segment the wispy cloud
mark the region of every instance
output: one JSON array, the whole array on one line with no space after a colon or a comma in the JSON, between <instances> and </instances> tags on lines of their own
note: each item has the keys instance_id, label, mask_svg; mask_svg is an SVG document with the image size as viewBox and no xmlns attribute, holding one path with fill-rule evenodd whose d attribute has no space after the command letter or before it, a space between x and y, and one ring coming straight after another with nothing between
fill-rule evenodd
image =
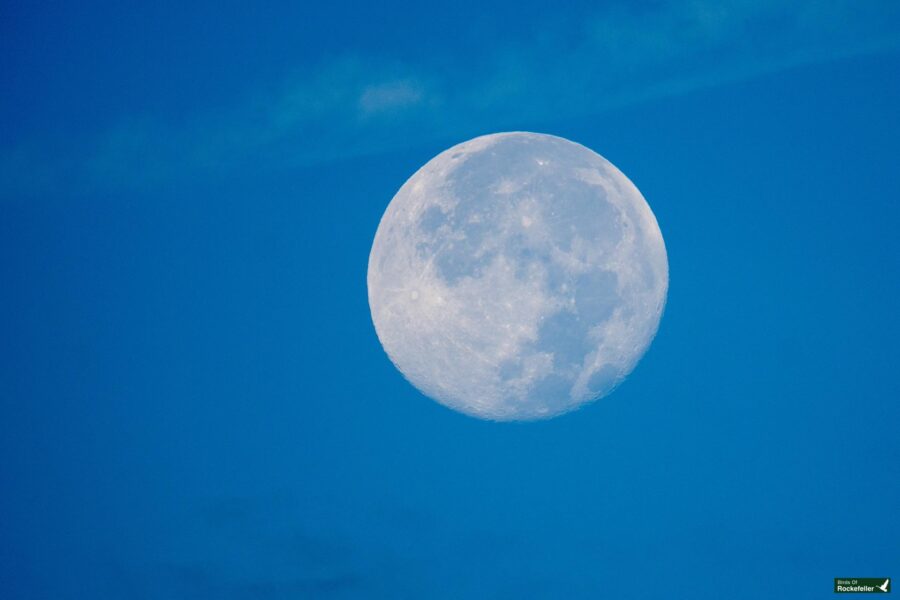
<instances>
[{"instance_id":1,"label":"wispy cloud","mask_svg":"<svg viewBox=\"0 0 900 600\"><path fill-rule=\"evenodd\" d=\"M371 116L399 111L414 107L422 101L425 94L421 86L416 81L405 80L401 81L391 81L367 86L362 92L359 99L359 109L364 116Z\"/></svg>"},{"instance_id":2,"label":"wispy cloud","mask_svg":"<svg viewBox=\"0 0 900 600\"><path fill-rule=\"evenodd\" d=\"M48 153L47 143L36 139L28 145L0 150L0 194L39 193L62 185L83 188L128 188L186 177L219 177L237 168L285 168L392 149L441 138L455 139L490 130L501 130L539 121L592 114L645 99L671 95L805 64L900 47L900 4L893 1L857 0L778 2L767 0L687 0L666 2L636 9L631 3L613 4L578 22L562 23L511 43L493 48L476 61L425 55L415 61L400 61L390 56L347 56L331 59L289 77L267 90L252 90L225 109L212 110L184 123L171 123L149 114L135 115L57 154Z\"/></svg>"}]
</instances>

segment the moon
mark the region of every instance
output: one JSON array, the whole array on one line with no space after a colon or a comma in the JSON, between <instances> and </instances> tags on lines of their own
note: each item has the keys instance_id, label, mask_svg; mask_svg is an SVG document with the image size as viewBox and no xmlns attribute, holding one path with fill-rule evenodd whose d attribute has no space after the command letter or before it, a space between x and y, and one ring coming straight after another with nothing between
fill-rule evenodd
<instances>
[{"instance_id":1,"label":"moon","mask_svg":"<svg viewBox=\"0 0 900 600\"><path fill-rule=\"evenodd\" d=\"M448 149L427 162L398 190L380 221L370 253L367 277L369 306L377 335L392 363L423 394L452 409L479 418L502 421L545 419L562 414L609 394L633 370L657 332L668 292L668 263L664 241L654 214L636 186L613 165L591 149L557 136L514 131L477 137Z\"/></svg>"}]
</instances>

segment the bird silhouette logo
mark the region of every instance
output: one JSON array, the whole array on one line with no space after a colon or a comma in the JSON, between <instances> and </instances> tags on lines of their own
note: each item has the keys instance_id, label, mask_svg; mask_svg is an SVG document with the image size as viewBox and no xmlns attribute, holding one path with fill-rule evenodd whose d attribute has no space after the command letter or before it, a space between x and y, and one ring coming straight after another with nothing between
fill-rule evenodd
<instances>
[{"instance_id":1,"label":"bird silhouette logo","mask_svg":"<svg viewBox=\"0 0 900 600\"><path fill-rule=\"evenodd\" d=\"M890 580L888 577L881 586L876 586L883 592L888 592L888 589L890 584Z\"/></svg>"}]
</instances>

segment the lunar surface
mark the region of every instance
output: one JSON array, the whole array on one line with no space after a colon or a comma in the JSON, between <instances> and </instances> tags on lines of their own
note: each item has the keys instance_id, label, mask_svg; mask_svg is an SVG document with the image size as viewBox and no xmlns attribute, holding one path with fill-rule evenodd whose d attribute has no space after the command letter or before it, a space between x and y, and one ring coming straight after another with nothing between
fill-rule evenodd
<instances>
[{"instance_id":1,"label":"lunar surface","mask_svg":"<svg viewBox=\"0 0 900 600\"><path fill-rule=\"evenodd\" d=\"M448 407L476 417L497 420L527 420L554 417L606 395L632 371L654 338L663 312L668 286L668 261L662 235L652 211L636 187L614 165L584 146L551 135L517 132L482 136L452 147L429 161L402 186L387 208L376 233L368 264L368 294L373 322L382 345L395 366L421 392Z\"/></svg>"}]
</instances>

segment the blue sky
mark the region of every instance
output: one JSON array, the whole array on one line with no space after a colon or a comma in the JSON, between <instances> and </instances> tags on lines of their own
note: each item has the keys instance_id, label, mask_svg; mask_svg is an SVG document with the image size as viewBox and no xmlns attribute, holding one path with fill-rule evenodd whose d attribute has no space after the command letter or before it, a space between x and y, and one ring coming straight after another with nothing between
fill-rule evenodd
<instances>
[{"instance_id":1,"label":"blue sky","mask_svg":"<svg viewBox=\"0 0 900 600\"><path fill-rule=\"evenodd\" d=\"M0 596L14 598L688 598L831 597L832 578L900 574L896 351L900 169L900 11L894 2L698 2L588 3L455 4L453 11L422 5L192 3L130 7L114 3L7 3L0 12L0 267L3 351L0 390ZM654 210L667 244L671 276L668 304L658 336L636 371L614 394L584 409L551 421L522 424L485 423L452 412L417 394L386 359L371 325L364 286L368 251L383 209L407 176L442 149L480 133L530 129L578 140L611 160L636 183Z\"/></svg>"}]
</instances>

